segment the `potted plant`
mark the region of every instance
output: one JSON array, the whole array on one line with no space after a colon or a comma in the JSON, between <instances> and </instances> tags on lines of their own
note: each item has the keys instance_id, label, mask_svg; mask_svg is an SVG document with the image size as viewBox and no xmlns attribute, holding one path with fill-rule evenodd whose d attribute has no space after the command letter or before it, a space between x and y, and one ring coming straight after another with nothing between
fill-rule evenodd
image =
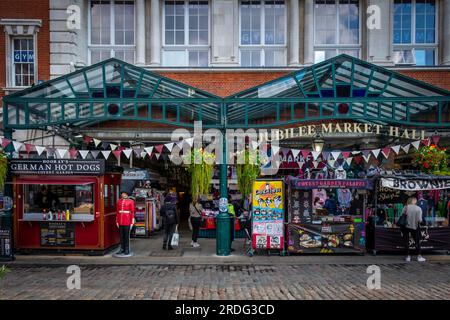
<instances>
[{"instance_id":1,"label":"potted plant","mask_svg":"<svg viewBox=\"0 0 450 320\"><path fill-rule=\"evenodd\" d=\"M424 172L431 173L440 174L444 172L448 172L448 164L449 158L445 148L440 148L432 143L430 146L424 146L419 149L415 155L413 162Z\"/></svg>"}]
</instances>

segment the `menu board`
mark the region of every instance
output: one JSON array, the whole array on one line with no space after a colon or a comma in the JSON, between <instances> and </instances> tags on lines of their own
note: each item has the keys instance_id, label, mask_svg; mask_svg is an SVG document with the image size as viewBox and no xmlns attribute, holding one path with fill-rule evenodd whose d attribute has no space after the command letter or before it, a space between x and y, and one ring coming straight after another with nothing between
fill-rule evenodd
<instances>
[{"instance_id":1,"label":"menu board","mask_svg":"<svg viewBox=\"0 0 450 320\"><path fill-rule=\"evenodd\" d=\"M75 246L75 223L71 222L41 222L41 246L46 247L55 247L59 246L64 247L71 247Z\"/></svg>"},{"instance_id":2,"label":"menu board","mask_svg":"<svg viewBox=\"0 0 450 320\"><path fill-rule=\"evenodd\" d=\"M10 258L12 255L11 246L12 242L11 235L11 231L7 229L0 229L0 258Z\"/></svg>"},{"instance_id":3,"label":"menu board","mask_svg":"<svg viewBox=\"0 0 450 320\"><path fill-rule=\"evenodd\" d=\"M252 225L253 229L252 244L254 249L283 249L284 243L284 204L283 181L279 180L275 181L267 180L263 181L259 180L254 182L252 196L252 206L253 210L252 217Z\"/></svg>"}]
</instances>

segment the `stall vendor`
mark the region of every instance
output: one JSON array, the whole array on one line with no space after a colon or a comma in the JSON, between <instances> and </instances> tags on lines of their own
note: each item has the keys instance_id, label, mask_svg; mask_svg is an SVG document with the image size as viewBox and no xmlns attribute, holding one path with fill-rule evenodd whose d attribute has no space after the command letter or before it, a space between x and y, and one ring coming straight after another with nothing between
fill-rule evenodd
<instances>
[{"instance_id":1,"label":"stall vendor","mask_svg":"<svg viewBox=\"0 0 450 320\"><path fill-rule=\"evenodd\" d=\"M53 209L58 206L59 206L60 202L58 196L49 190L47 186L42 186L39 191L36 195L35 202L37 206L42 209L47 211Z\"/></svg>"}]
</instances>

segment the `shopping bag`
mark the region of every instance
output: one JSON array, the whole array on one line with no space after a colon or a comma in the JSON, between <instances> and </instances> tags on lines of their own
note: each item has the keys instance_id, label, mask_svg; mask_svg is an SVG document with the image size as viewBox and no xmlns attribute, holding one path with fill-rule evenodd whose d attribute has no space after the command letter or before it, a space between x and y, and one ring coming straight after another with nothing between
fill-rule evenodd
<instances>
[{"instance_id":1,"label":"shopping bag","mask_svg":"<svg viewBox=\"0 0 450 320\"><path fill-rule=\"evenodd\" d=\"M171 246L178 246L179 244L179 236L178 229L176 226L176 229L173 235L172 236L171 242Z\"/></svg>"}]
</instances>

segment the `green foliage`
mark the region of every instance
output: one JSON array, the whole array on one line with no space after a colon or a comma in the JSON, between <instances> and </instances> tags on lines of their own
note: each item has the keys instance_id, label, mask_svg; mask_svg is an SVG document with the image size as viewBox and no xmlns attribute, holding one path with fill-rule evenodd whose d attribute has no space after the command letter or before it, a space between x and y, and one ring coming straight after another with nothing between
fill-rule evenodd
<instances>
[{"instance_id":1,"label":"green foliage","mask_svg":"<svg viewBox=\"0 0 450 320\"><path fill-rule=\"evenodd\" d=\"M6 274L6 273L10 272L10 271L7 267L3 265L4 266L0 267L0 279L2 279Z\"/></svg>"},{"instance_id":2,"label":"green foliage","mask_svg":"<svg viewBox=\"0 0 450 320\"><path fill-rule=\"evenodd\" d=\"M432 144L432 145L428 146L424 146L419 149L415 155L414 162L417 165L425 172L433 173L437 174L441 172L443 173L448 171L449 156L448 155L445 148L440 148Z\"/></svg>"},{"instance_id":3,"label":"green foliage","mask_svg":"<svg viewBox=\"0 0 450 320\"><path fill-rule=\"evenodd\" d=\"M8 161L6 155L2 150L0 153L0 188L1 190L4 186L8 170Z\"/></svg>"},{"instance_id":4,"label":"green foliage","mask_svg":"<svg viewBox=\"0 0 450 320\"><path fill-rule=\"evenodd\" d=\"M191 175L191 192L193 199L197 199L201 195L207 194L209 191L211 181L213 174L213 167L215 158L214 154L206 152L202 149L192 149L194 150L184 156L184 162L189 164L187 169Z\"/></svg>"},{"instance_id":5,"label":"green foliage","mask_svg":"<svg viewBox=\"0 0 450 320\"><path fill-rule=\"evenodd\" d=\"M239 160L236 166L238 187L243 197L246 198L252 191L253 182L257 179L260 173L260 169L261 163L258 151L248 150L248 149L239 153L238 154L238 159L244 157L245 161L240 161L244 163L239 165Z\"/></svg>"}]
</instances>

